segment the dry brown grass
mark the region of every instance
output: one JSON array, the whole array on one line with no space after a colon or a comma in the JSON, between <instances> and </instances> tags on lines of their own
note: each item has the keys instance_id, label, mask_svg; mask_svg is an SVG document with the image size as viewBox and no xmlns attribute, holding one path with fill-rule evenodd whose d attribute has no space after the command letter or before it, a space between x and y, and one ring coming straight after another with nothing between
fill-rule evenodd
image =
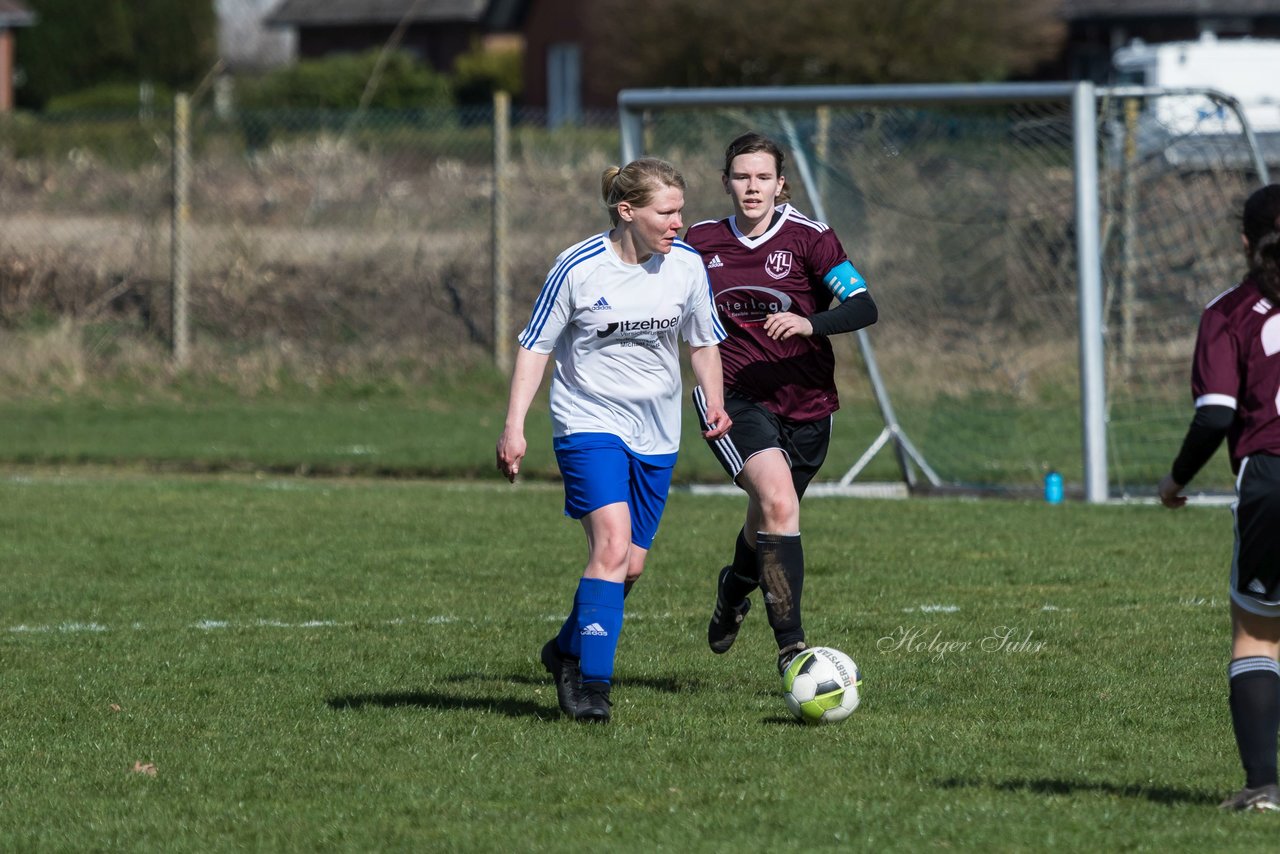
<instances>
[{"instance_id":1,"label":"dry brown grass","mask_svg":"<svg viewBox=\"0 0 1280 854\"><path fill-rule=\"evenodd\" d=\"M232 147L206 146L193 165L190 241L193 373L252 395L290 383L319 387L333 381L428 382L439 367L482 364L494 348L490 205L494 177L484 159L422 155L403 145L387 152L324 133L277 143L251 154ZM850 158L833 164L831 213L851 257L869 279L884 320L871 334L881 369L895 395L927 400L939 395L998 394L1026 400L1074 386L1078 354L1070 171L1062 167L1015 170L995 181L989 163L936 156L861 160ZM163 388L175 379L168 365L170 240L166 151L158 143L156 162L124 170L82 152L60 159L22 159L0 151L0 382L12 389L82 389L117 376ZM1234 184L1211 177L1169 175L1145 180L1138 228L1143 253L1136 271L1140 303L1137 357L1164 364L1184 360L1199 308L1238 268L1220 213ZM509 337L515 337L556 253L608 223L598 196L600 172L616 159L612 149L518 134L508 189L509 241L503 258L513 290ZM672 151L691 181L685 221L725 215L726 203L716 175L719 134ZM852 337L839 341L847 395L869 396ZM1119 308L1115 289L1108 293L1108 322L1115 327ZM1108 248L1108 282L1118 280L1116 251ZM1104 223L1113 245L1119 222Z\"/></svg>"},{"instance_id":2,"label":"dry brown grass","mask_svg":"<svg viewBox=\"0 0 1280 854\"><path fill-rule=\"evenodd\" d=\"M82 389L88 378L85 349L82 345L79 326L70 318L62 318L53 326L47 329L6 333L0 337L0 380L5 386L32 389L43 387L50 390L75 391Z\"/></svg>"}]
</instances>

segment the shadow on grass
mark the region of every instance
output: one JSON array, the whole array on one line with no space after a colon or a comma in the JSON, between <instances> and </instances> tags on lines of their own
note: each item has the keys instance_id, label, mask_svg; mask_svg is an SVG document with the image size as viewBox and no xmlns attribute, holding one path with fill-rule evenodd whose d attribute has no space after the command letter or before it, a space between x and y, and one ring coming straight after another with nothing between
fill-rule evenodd
<instances>
[{"instance_id":1,"label":"shadow on grass","mask_svg":"<svg viewBox=\"0 0 1280 854\"><path fill-rule=\"evenodd\" d=\"M623 688L632 687L673 694L692 693L721 690L720 685L705 682L701 680L670 677L656 678L621 675L614 674L613 686ZM551 687L551 677L547 674L540 674L533 676L523 673L498 676L476 672L455 674L442 677L442 681L460 683L472 683L484 681L497 681L546 687Z\"/></svg>"},{"instance_id":2,"label":"shadow on grass","mask_svg":"<svg viewBox=\"0 0 1280 854\"><path fill-rule=\"evenodd\" d=\"M333 696L326 701L327 705L335 711L359 710L365 707L392 708L410 707L448 711L493 712L510 717L529 717L547 719L559 716L558 708L508 697L493 697L459 696L433 691L406 691Z\"/></svg>"},{"instance_id":3,"label":"shadow on grass","mask_svg":"<svg viewBox=\"0 0 1280 854\"><path fill-rule=\"evenodd\" d=\"M995 781L950 778L936 783L941 788L987 788L1010 792L1027 792L1044 795L1068 795L1084 792L1092 792L1128 798L1142 798L1156 803L1167 804L1216 805L1221 797L1201 791L1151 785L1052 779L1014 779Z\"/></svg>"},{"instance_id":4,"label":"shadow on grass","mask_svg":"<svg viewBox=\"0 0 1280 854\"><path fill-rule=\"evenodd\" d=\"M624 675L616 676L614 681L618 686L643 688L657 692L673 694L696 693L719 689L700 680L675 678L673 677L655 678Z\"/></svg>"}]
</instances>

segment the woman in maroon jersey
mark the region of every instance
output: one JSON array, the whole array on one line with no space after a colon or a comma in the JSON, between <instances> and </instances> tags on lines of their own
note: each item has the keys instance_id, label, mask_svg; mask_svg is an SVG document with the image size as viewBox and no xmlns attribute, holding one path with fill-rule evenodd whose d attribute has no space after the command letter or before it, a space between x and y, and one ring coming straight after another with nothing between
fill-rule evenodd
<instances>
[{"instance_id":1,"label":"woman in maroon jersey","mask_svg":"<svg viewBox=\"0 0 1280 854\"><path fill-rule=\"evenodd\" d=\"M1226 438L1232 469L1236 474L1235 537L1230 588L1233 635L1229 674L1231 718L1246 778L1244 789L1221 804L1224 809L1280 811L1280 791L1277 786L1277 733L1280 728L1280 496L1280 185L1272 184L1253 193L1245 203L1242 220L1243 244L1249 270L1242 282L1209 302L1201 317L1192 366L1192 390L1196 411L1174 465L1158 486L1160 501L1173 510L1187 503L1182 491Z\"/></svg>"},{"instance_id":2,"label":"woman in maroon jersey","mask_svg":"<svg viewBox=\"0 0 1280 854\"><path fill-rule=\"evenodd\" d=\"M724 653L731 647L750 606L749 594L759 586L779 651L779 671L806 645L801 613L804 561L800 532L799 500L827 456L833 413L839 407L829 335L865 328L877 320L877 308L831 227L806 217L787 202L783 152L774 141L752 132L733 139L726 150L722 180L735 212L725 220L700 222L690 227L685 240L702 254L719 315L729 337L720 344L725 381L725 407L734 423L727 435L707 442L731 478L748 496L745 522L737 537L732 563L719 571L715 609L708 628L708 642L714 653ZM693 395L700 414L704 403L697 388Z\"/></svg>"}]
</instances>

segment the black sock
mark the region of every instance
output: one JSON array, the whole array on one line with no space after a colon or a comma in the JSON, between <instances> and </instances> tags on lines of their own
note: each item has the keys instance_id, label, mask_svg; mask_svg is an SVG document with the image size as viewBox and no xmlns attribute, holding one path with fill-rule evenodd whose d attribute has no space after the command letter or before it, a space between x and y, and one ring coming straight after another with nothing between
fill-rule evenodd
<instances>
[{"instance_id":1,"label":"black sock","mask_svg":"<svg viewBox=\"0 0 1280 854\"><path fill-rule=\"evenodd\" d=\"M629 578L624 581L623 592L623 598L625 599L628 595L638 579L633 579Z\"/></svg>"},{"instance_id":2,"label":"black sock","mask_svg":"<svg viewBox=\"0 0 1280 854\"><path fill-rule=\"evenodd\" d=\"M804 574L804 558L800 534L786 535L759 532L757 536L757 556L760 575L760 585L765 594L764 598L768 616L779 650L805 640L801 617L801 598Z\"/></svg>"},{"instance_id":3,"label":"black sock","mask_svg":"<svg viewBox=\"0 0 1280 854\"><path fill-rule=\"evenodd\" d=\"M756 550L747 543L744 531L740 530L735 545L735 551L731 572L727 575L723 589L727 604L734 607L759 587L759 573Z\"/></svg>"},{"instance_id":4,"label":"black sock","mask_svg":"<svg viewBox=\"0 0 1280 854\"><path fill-rule=\"evenodd\" d=\"M1229 666L1230 688L1229 701L1234 731L1241 759L1246 775L1246 787L1251 788L1277 783L1277 731L1280 727L1280 668L1275 660L1265 657L1248 657L1232 660Z\"/></svg>"}]
</instances>

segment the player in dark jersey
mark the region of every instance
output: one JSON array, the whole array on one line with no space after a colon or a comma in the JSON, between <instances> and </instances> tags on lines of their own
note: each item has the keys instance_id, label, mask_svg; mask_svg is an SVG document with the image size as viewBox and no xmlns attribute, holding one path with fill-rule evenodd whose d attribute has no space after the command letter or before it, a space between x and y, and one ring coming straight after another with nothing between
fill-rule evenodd
<instances>
[{"instance_id":1,"label":"player in dark jersey","mask_svg":"<svg viewBox=\"0 0 1280 854\"><path fill-rule=\"evenodd\" d=\"M799 510L800 498L826 458L833 414L839 405L830 335L857 330L876 322L878 309L833 231L826 224L809 219L787 203L783 152L775 142L754 132L733 139L726 151L722 182L734 205L734 215L724 220L700 222L689 228L685 239L703 256L720 319L729 337L720 346L725 382L725 407L734 423L728 434L708 444L735 483L748 494L745 522L737 537L732 563L719 571L715 609L708 628L708 644L717 655L729 650L750 607L749 593L761 586L768 618L777 643L779 671L806 645L801 613L804 566ZM699 389L694 390L695 405L701 414L704 405Z\"/></svg>"},{"instance_id":2,"label":"player in dark jersey","mask_svg":"<svg viewBox=\"0 0 1280 854\"><path fill-rule=\"evenodd\" d=\"M1235 536L1230 589L1233 639L1229 674L1231 718L1246 778L1244 789L1221 804L1224 809L1280 811L1280 790L1277 786L1277 736L1280 726L1280 532L1280 185L1273 184L1251 194L1243 209L1243 241L1249 269L1244 281L1214 299L1203 311L1192 365L1192 390L1196 411L1176 460L1158 487L1160 501L1174 510L1187 503L1183 490L1226 438L1232 469L1236 473Z\"/></svg>"}]
</instances>

